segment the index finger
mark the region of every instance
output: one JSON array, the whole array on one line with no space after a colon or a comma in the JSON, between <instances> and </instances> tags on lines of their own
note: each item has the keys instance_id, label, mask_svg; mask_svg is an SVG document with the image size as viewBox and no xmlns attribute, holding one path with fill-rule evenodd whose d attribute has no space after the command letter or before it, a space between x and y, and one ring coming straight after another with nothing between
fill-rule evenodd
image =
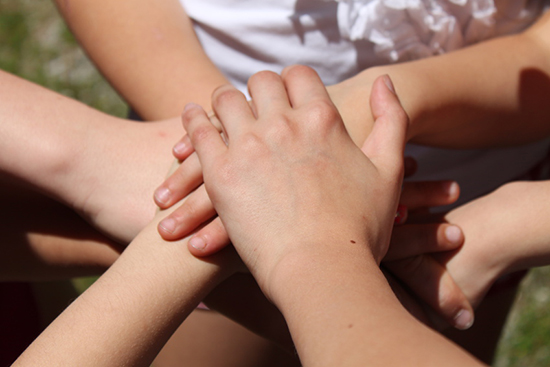
<instances>
[{"instance_id":1,"label":"index finger","mask_svg":"<svg viewBox=\"0 0 550 367\"><path fill-rule=\"evenodd\" d=\"M294 65L284 69L281 75L285 84L290 102L293 108L295 108L319 100L330 100L327 90L317 73L312 68L301 65Z\"/></svg>"},{"instance_id":2,"label":"index finger","mask_svg":"<svg viewBox=\"0 0 550 367\"><path fill-rule=\"evenodd\" d=\"M187 104L182 116L182 120L184 127L188 133L192 144L198 156L202 166L210 166L210 162L227 149L227 147L220 134L211 122L203 108L195 104Z\"/></svg>"}]
</instances>

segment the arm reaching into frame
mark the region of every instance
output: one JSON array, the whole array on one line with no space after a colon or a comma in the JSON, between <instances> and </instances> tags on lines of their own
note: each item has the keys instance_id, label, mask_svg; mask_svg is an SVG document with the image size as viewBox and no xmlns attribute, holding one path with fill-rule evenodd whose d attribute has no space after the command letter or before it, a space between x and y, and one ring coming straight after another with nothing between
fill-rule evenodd
<instances>
[{"instance_id":1,"label":"arm reaching into frame","mask_svg":"<svg viewBox=\"0 0 550 367\"><path fill-rule=\"evenodd\" d=\"M201 108L195 105L188 106L184 115L184 123L203 166L206 188L240 256L248 266L264 292L281 310L287 321L303 365L364 365L366 360L387 366L401 366L405 364L473 366L482 365L473 358L411 317L397 301L378 266L387 249L402 177L402 160L407 119L387 78L380 78L374 86L373 106L375 128L361 150L354 145L315 72L294 67L285 70L281 78L271 73L259 73L249 82L255 113L251 111L243 95L230 87L222 87L213 95L214 107L227 135L228 146ZM342 195L333 201L336 187Z\"/></svg>"},{"instance_id":2,"label":"arm reaching into frame","mask_svg":"<svg viewBox=\"0 0 550 367\"><path fill-rule=\"evenodd\" d=\"M162 240L156 230L156 222L165 213L161 213L132 242L118 260L103 276L78 298L43 332L12 366L52 366L67 365L90 366L149 366L169 337L209 291L240 267L238 259L233 250L229 249L206 261L195 258L187 251L185 240L169 243Z\"/></svg>"},{"instance_id":3,"label":"arm reaching into frame","mask_svg":"<svg viewBox=\"0 0 550 367\"><path fill-rule=\"evenodd\" d=\"M390 75L410 120L410 126L407 138L410 142L445 148L486 148L512 146L540 140L550 134L549 120L550 114L547 98L550 93L550 12L546 12L533 26L520 34L497 38L439 56L400 64L381 66L368 69L349 79L333 86L328 87L331 97L337 106L354 141L359 144L364 141L373 126L369 108L363 101L368 100L372 84L377 77L384 74Z\"/></svg>"},{"instance_id":4,"label":"arm reaching into frame","mask_svg":"<svg viewBox=\"0 0 550 367\"><path fill-rule=\"evenodd\" d=\"M191 21L178 0L153 1L149 0L121 0L116 2L103 0L89 0L73 1L55 0L58 8L81 45L104 76L139 115L146 120L157 120L179 116L185 104L192 101L208 108L212 91L219 86L228 82L205 54L194 32Z\"/></svg>"},{"instance_id":5,"label":"arm reaching into frame","mask_svg":"<svg viewBox=\"0 0 550 367\"><path fill-rule=\"evenodd\" d=\"M368 103L372 84L379 75L389 74L394 83L411 122L407 138L410 142L448 148L483 148L517 145L542 139L550 134L550 109L546 99L550 92L550 24L550 11L533 26L521 34L491 40L444 55L401 64L370 68L347 80L328 88L330 96L339 110L350 134L356 144L362 145L373 126L372 112ZM162 208L169 207L190 193L187 182L199 179L201 174L195 155L190 153L189 139L185 136L174 153L178 159L190 159L189 163L185 162L177 172L166 180L158 189L164 196L156 203ZM502 53L514 49L514 54L503 58Z\"/></svg>"},{"instance_id":6,"label":"arm reaching into frame","mask_svg":"<svg viewBox=\"0 0 550 367\"><path fill-rule=\"evenodd\" d=\"M148 124L141 124L107 115L85 105L0 70L0 117L0 134L3 142L0 147L0 171L28 183L42 192L74 209L106 234L124 244L130 242L141 229L152 220L156 209L151 197L154 189L163 179L173 160L170 154L170 148L181 134L181 122L176 118Z\"/></svg>"}]
</instances>

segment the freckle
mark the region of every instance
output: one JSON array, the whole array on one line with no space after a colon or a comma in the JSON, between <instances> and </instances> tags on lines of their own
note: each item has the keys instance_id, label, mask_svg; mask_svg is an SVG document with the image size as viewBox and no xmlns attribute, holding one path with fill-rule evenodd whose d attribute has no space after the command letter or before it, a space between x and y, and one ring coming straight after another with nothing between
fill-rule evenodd
<instances>
[{"instance_id":1,"label":"freckle","mask_svg":"<svg viewBox=\"0 0 550 367\"><path fill-rule=\"evenodd\" d=\"M349 241L353 244L357 243L355 242L357 241L351 240Z\"/></svg>"}]
</instances>

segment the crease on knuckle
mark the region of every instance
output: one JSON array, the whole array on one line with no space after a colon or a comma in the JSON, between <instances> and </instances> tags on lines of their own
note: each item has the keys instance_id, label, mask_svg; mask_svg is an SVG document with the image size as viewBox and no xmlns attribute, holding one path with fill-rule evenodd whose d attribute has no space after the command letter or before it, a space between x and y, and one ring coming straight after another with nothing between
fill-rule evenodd
<instances>
[{"instance_id":1,"label":"crease on knuckle","mask_svg":"<svg viewBox=\"0 0 550 367\"><path fill-rule=\"evenodd\" d=\"M201 145L199 144L204 144L205 141L208 140L212 133L212 127L207 125L200 125L202 126L198 126L192 131L191 136L190 136L194 146Z\"/></svg>"}]
</instances>

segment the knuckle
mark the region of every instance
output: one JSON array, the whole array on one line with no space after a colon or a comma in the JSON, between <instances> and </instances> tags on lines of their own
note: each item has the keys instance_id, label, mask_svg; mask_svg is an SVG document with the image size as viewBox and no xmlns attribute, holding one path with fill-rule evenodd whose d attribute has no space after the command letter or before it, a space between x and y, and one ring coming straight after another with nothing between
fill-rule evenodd
<instances>
[{"instance_id":1,"label":"knuckle","mask_svg":"<svg viewBox=\"0 0 550 367\"><path fill-rule=\"evenodd\" d=\"M201 126L196 126L193 130L190 135L192 142L193 140L193 145L201 144L206 140L209 138L212 133L212 127L207 125L199 125Z\"/></svg>"},{"instance_id":2,"label":"knuckle","mask_svg":"<svg viewBox=\"0 0 550 367\"><path fill-rule=\"evenodd\" d=\"M293 65L286 67L283 71L283 75L290 78L315 73L313 69L310 67L303 65Z\"/></svg>"},{"instance_id":3,"label":"knuckle","mask_svg":"<svg viewBox=\"0 0 550 367\"><path fill-rule=\"evenodd\" d=\"M213 94L212 101L214 108L222 106L227 104L228 105L232 104L235 100L239 99L244 98L241 92L231 86L223 86L216 89Z\"/></svg>"},{"instance_id":4,"label":"knuckle","mask_svg":"<svg viewBox=\"0 0 550 367\"><path fill-rule=\"evenodd\" d=\"M408 125L409 123L409 117L407 113L401 105L400 104L394 108L393 111L393 116L395 120Z\"/></svg>"},{"instance_id":5,"label":"knuckle","mask_svg":"<svg viewBox=\"0 0 550 367\"><path fill-rule=\"evenodd\" d=\"M461 308L462 302L462 298L459 293L457 289L449 284L441 287L438 293L438 305L442 312L446 314L453 315Z\"/></svg>"},{"instance_id":6,"label":"knuckle","mask_svg":"<svg viewBox=\"0 0 550 367\"><path fill-rule=\"evenodd\" d=\"M331 129L336 126L340 125L341 121L340 115L330 100L326 99L321 99L314 101L310 102L307 106L304 107L304 113L307 118L311 124L313 124L321 129Z\"/></svg>"},{"instance_id":7,"label":"knuckle","mask_svg":"<svg viewBox=\"0 0 550 367\"><path fill-rule=\"evenodd\" d=\"M256 73L250 77L248 82L249 86L255 85L259 83L262 83L274 81L281 79L279 75L271 71L263 70L265 71L260 71Z\"/></svg>"}]
</instances>

